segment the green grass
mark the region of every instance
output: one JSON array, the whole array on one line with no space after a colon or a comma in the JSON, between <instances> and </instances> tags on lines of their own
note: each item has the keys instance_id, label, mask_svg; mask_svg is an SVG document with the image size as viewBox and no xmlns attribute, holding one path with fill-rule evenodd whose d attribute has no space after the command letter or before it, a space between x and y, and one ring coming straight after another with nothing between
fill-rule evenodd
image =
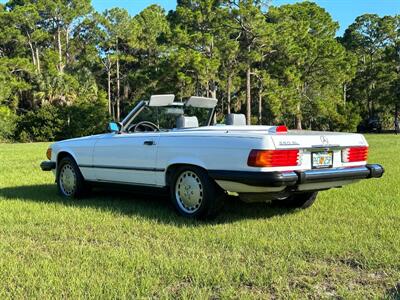
<instances>
[{"instance_id":1,"label":"green grass","mask_svg":"<svg viewBox=\"0 0 400 300\"><path fill-rule=\"evenodd\" d=\"M52 173L40 171L39 164L43 159L47 144L0 144L0 298L133 298L151 297L156 298L330 298L335 297L400 299L400 137L391 135L366 136L370 143L370 161L383 164L387 172L382 179L367 180L344 188L321 192L314 206L304 212L273 209L267 204L244 204L232 198L219 217L213 222L197 222L178 217L165 197L139 195L114 192L98 192L84 200L70 202L62 199L57 194Z\"/></svg>"}]
</instances>

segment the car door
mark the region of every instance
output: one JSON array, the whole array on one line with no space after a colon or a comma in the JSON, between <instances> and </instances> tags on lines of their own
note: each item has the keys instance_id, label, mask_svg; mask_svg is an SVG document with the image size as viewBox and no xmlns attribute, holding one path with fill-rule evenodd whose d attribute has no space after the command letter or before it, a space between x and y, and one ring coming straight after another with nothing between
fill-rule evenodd
<instances>
[{"instance_id":1,"label":"car door","mask_svg":"<svg viewBox=\"0 0 400 300\"><path fill-rule=\"evenodd\" d=\"M160 134L156 132L145 132L143 133L111 133L98 140L94 147L93 158L93 166L95 170L96 179L99 181L145 185L156 185L156 172L162 172L156 169L157 142Z\"/></svg>"}]
</instances>

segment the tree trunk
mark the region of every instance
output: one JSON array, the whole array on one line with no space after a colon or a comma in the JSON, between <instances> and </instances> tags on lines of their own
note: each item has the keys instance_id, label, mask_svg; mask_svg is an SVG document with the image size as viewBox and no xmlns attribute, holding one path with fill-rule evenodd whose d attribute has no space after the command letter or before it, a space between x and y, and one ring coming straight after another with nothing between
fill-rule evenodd
<instances>
[{"instance_id":1,"label":"tree trunk","mask_svg":"<svg viewBox=\"0 0 400 300\"><path fill-rule=\"evenodd\" d=\"M66 31L66 41L65 52L66 66L69 62L69 57L70 59L69 50L69 29L67 26Z\"/></svg>"},{"instance_id":2,"label":"tree trunk","mask_svg":"<svg viewBox=\"0 0 400 300\"><path fill-rule=\"evenodd\" d=\"M212 87L210 93L211 91L211 98L212 98L216 99L217 95L216 97L216 89L217 91L215 84L216 83L212 83ZM216 124L217 123L216 112L216 107L214 112L213 119L213 124Z\"/></svg>"},{"instance_id":3,"label":"tree trunk","mask_svg":"<svg viewBox=\"0 0 400 300\"><path fill-rule=\"evenodd\" d=\"M107 80L107 84L108 100L108 109L110 117L112 117L113 119L112 112L111 94L111 69L109 66L107 69L107 76L108 76Z\"/></svg>"},{"instance_id":4,"label":"tree trunk","mask_svg":"<svg viewBox=\"0 0 400 300\"><path fill-rule=\"evenodd\" d=\"M225 99L223 95L221 97L221 111L222 115L224 115L225 107Z\"/></svg>"},{"instance_id":5,"label":"tree trunk","mask_svg":"<svg viewBox=\"0 0 400 300\"><path fill-rule=\"evenodd\" d=\"M262 123L262 89L259 90L258 109L258 124L261 125Z\"/></svg>"},{"instance_id":6,"label":"tree trunk","mask_svg":"<svg viewBox=\"0 0 400 300\"><path fill-rule=\"evenodd\" d=\"M119 123L120 119L120 72L119 55L118 42L117 40L116 46L117 58L116 63L117 81L117 89L116 106L116 118Z\"/></svg>"},{"instance_id":7,"label":"tree trunk","mask_svg":"<svg viewBox=\"0 0 400 300\"><path fill-rule=\"evenodd\" d=\"M296 127L298 130L302 130L302 120L301 111L300 102L297 106L296 123Z\"/></svg>"},{"instance_id":8,"label":"tree trunk","mask_svg":"<svg viewBox=\"0 0 400 300\"><path fill-rule=\"evenodd\" d=\"M129 96L130 88L129 83L125 81L124 90L124 100L128 100Z\"/></svg>"},{"instance_id":9,"label":"tree trunk","mask_svg":"<svg viewBox=\"0 0 400 300\"><path fill-rule=\"evenodd\" d=\"M41 72L41 68L40 61L39 50L37 46L36 49L36 56L37 70L40 75Z\"/></svg>"},{"instance_id":10,"label":"tree trunk","mask_svg":"<svg viewBox=\"0 0 400 300\"><path fill-rule=\"evenodd\" d=\"M28 42L31 52L33 65L37 66L36 65L36 59L34 49L32 44L31 41L28 41Z\"/></svg>"},{"instance_id":11,"label":"tree trunk","mask_svg":"<svg viewBox=\"0 0 400 300\"><path fill-rule=\"evenodd\" d=\"M31 52L33 65L36 66L36 72L37 70L37 62L36 60L34 48L32 43L31 36L28 31L27 33L26 31L26 33L28 40L28 44Z\"/></svg>"},{"instance_id":12,"label":"tree trunk","mask_svg":"<svg viewBox=\"0 0 400 300\"><path fill-rule=\"evenodd\" d=\"M230 74L228 75L227 86L227 113L230 114L231 112L231 83L232 79Z\"/></svg>"},{"instance_id":13,"label":"tree trunk","mask_svg":"<svg viewBox=\"0 0 400 300\"><path fill-rule=\"evenodd\" d=\"M61 32L60 27L58 24L57 31L57 44L58 48L59 64L59 73L63 73L64 68L62 60L62 49L61 36Z\"/></svg>"},{"instance_id":14,"label":"tree trunk","mask_svg":"<svg viewBox=\"0 0 400 300\"><path fill-rule=\"evenodd\" d=\"M251 125L251 71L250 67L248 67L246 73L246 119L247 125Z\"/></svg>"}]
</instances>

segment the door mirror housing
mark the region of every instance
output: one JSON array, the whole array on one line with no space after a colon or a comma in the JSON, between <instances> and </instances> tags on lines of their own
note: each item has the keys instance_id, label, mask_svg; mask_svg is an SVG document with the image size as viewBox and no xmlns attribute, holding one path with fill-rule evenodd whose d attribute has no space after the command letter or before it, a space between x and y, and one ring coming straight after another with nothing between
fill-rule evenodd
<instances>
[{"instance_id":1,"label":"door mirror housing","mask_svg":"<svg viewBox=\"0 0 400 300\"><path fill-rule=\"evenodd\" d=\"M107 127L107 131L112 133L116 133L120 132L120 125L118 123L114 122L110 122Z\"/></svg>"}]
</instances>

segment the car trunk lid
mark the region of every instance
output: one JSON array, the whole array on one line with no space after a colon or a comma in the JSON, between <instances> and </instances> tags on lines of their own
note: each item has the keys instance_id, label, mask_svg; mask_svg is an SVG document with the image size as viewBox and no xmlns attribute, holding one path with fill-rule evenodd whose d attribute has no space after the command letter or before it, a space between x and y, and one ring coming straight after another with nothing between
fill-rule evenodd
<instances>
[{"instance_id":1,"label":"car trunk lid","mask_svg":"<svg viewBox=\"0 0 400 300\"><path fill-rule=\"evenodd\" d=\"M302 149L323 148L341 148L355 146L366 146L368 145L364 137L360 134L355 134L332 132L306 131L304 130L291 130L286 133L282 134L271 134L270 137L273 142L276 149L289 149L298 148Z\"/></svg>"}]
</instances>

